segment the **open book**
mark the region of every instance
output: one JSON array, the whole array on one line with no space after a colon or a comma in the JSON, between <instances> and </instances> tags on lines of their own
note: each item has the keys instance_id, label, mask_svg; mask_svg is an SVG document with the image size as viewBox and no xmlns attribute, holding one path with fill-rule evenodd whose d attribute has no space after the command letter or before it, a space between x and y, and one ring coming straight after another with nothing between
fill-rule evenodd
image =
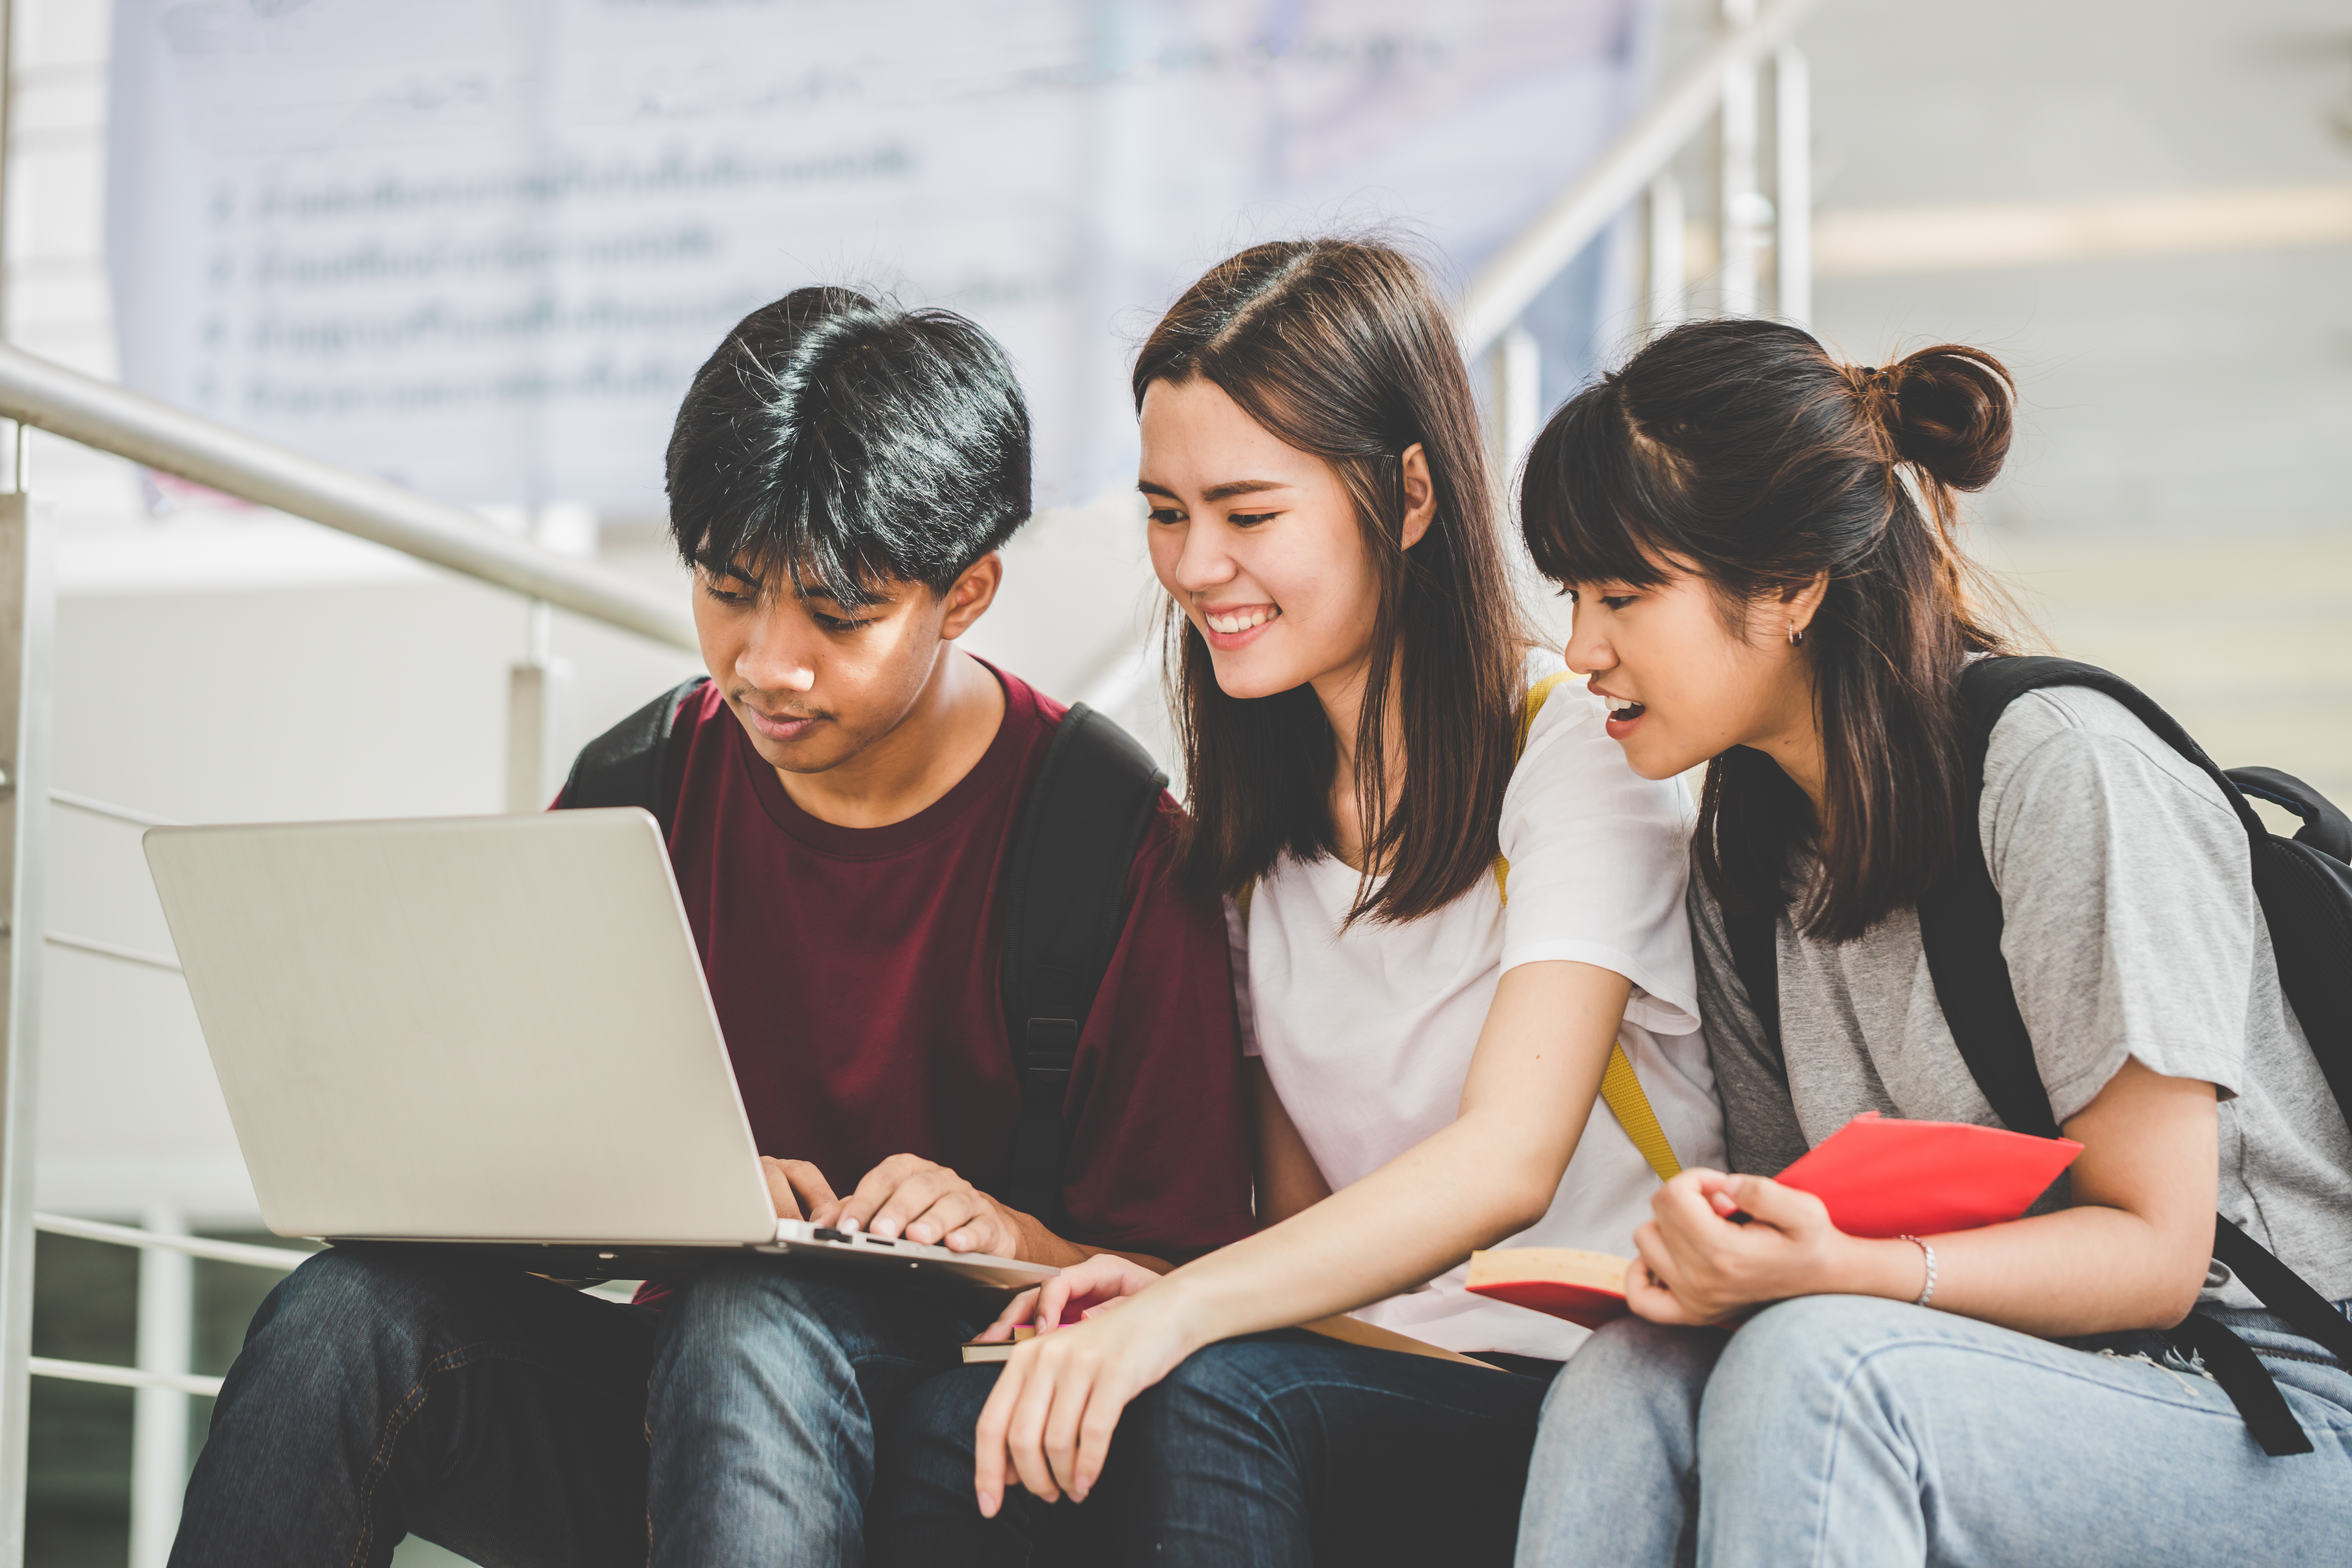
<instances>
[{"instance_id":1,"label":"open book","mask_svg":"<svg viewBox=\"0 0 2352 1568\"><path fill-rule=\"evenodd\" d=\"M1822 1198L1838 1229L1858 1237L1935 1236L2015 1219L2026 1212L2082 1150L2070 1139L2045 1139L1983 1126L1883 1117L1865 1111L1787 1167L1776 1180ZM1469 1291L1595 1327L1627 1311L1623 1285L1629 1260L1613 1255L1564 1248L1531 1247L1474 1252L1467 1282Z\"/></svg>"},{"instance_id":2,"label":"open book","mask_svg":"<svg viewBox=\"0 0 2352 1568\"><path fill-rule=\"evenodd\" d=\"M1528 1247L1477 1251L1471 1255L1466 1287L1470 1292L1549 1313L1591 1329L1628 1312L1624 1284L1631 1260L1619 1256L1571 1248Z\"/></svg>"}]
</instances>

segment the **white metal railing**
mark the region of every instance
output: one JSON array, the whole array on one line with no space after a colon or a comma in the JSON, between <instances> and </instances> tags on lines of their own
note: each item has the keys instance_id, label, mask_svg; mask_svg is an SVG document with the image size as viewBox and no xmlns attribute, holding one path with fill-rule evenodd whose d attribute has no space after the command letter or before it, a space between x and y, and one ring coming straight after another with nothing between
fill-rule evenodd
<instances>
[{"instance_id":1,"label":"white metal railing","mask_svg":"<svg viewBox=\"0 0 2352 1568\"><path fill-rule=\"evenodd\" d=\"M496 530L473 513L344 468L6 346L0 346L0 416L249 501L288 512L582 616L689 649L697 647L690 615L675 596Z\"/></svg>"},{"instance_id":2,"label":"white metal railing","mask_svg":"<svg viewBox=\"0 0 2352 1568\"><path fill-rule=\"evenodd\" d=\"M0 417L16 422L12 488L0 495L0 888L5 894L0 999L0 1568L21 1568L25 1521L28 1387L33 1375L134 1390L131 1563L160 1565L169 1550L186 1461L187 1398L217 1395L222 1382L189 1369L194 1258L281 1271L296 1268L307 1252L184 1237L171 1209L151 1209L142 1227L33 1214L35 1100L44 948L61 948L133 966L179 973L176 957L48 927L45 921L46 823L52 805L141 828L167 823L152 813L49 787L50 672L55 608L49 529L25 495L26 432L30 426L352 534L528 597L533 605L530 656L510 673L509 806L520 810L544 805L549 716L559 671L548 650L551 606L685 648L697 647L689 613L673 597L605 570L506 535L467 513L0 345ZM142 1248L136 1364L128 1366L32 1356L30 1343L35 1231Z\"/></svg>"},{"instance_id":3,"label":"white metal railing","mask_svg":"<svg viewBox=\"0 0 2352 1568\"><path fill-rule=\"evenodd\" d=\"M51 789L48 796L50 803L91 815L140 827L178 826L173 819L159 816L71 792ZM0 778L0 788L6 788L6 781Z\"/></svg>"},{"instance_id":4,"label":"white metal railing","mask_svg":"<svg viewBox=\"0 0 2352 1568\"><path fill-rule=\"evenodd\" d=\"M290 1271L311 1254L303 1250L157 1232L153 1230L37 1212L34 1217L37 1229L58 1235L268 1269Z\"/></svg>"},{"instance_id":5,"label":"white metal railing","mask_svg":"<svg viewBox=\"0 0 2352 1568\"><path fill-rule=\"evenodd\" d=\"M282 1272L297 1268L310 1254L306 1251L166 1234L148 1229L37 1213L32 1216L37 1230L184 1257L210 1259ZM218 1395L221 1378L149 1365L128 1366L28 1356L28 1373L37 1376L209 1397ZM179 1413L184 1433L184 1411Z\"/></svg>"},{"instance_id":6,"label":"white metal railing","mask_svg":"<svg viewBox=\"0 0 2352 1568\"><path fill-rule=\"evenodd\" d=\"M1687 315L1690 293L1689 214L1673 164L1715 121L1717 199L1712 211L1717 306L1724 315L1755 315L1762 306L1768 261L1776 315L1802 323L1811 317L1810 89L1803 57L1786 41L1818 0L1719 0L1724 29L1711 48L1660 92L1610 150L1476 273L1456 306L1456 326L1465 354L1488 359L1490 426L1496 458L1507 475L1531 442L1541 416L1538 341L1518 323L1544 289L1639 202L1644 209L1643 322L1653 331ZM1769 56L1773 68L1773 195L1761 191L1761 68Z\"/></svg>"},{"instance_id":7,"label":"white metal railing","mask_svg":"<svg viewBox=\"0 0 2352 1568\"><path fill-rule=\"evenodd\" d=\"M37 1212L31 1216L37 1231L138 1248L147 1253L209 1260L289 1273L313 1254L310 1250L228 1241ZM33 1375L135 1388L158 1388L210 1397L218 1394L221 1378L181 1371L31 1356L29 1363ZM616 1292L599 1286L595 1292L618 1299Z\"/></svg>"}]
</instances>

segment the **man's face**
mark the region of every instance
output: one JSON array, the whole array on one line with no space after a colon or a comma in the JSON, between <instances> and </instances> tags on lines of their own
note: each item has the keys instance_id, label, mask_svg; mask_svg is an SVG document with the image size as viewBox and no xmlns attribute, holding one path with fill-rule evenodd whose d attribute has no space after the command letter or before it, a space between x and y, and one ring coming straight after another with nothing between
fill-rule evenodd
<instances>
[{"instance_id":1,"label":"man's face","mask_svg":"<svg viewBox=\"0 0 2352 1568\"><path fill-rule=\"evenodd\" d=\"M738 561L696 567L695 619L706 668L761 757L780 771L819 773L838 767L891 732L908 716L937 666L944 642L961 635L987 605L1002 567L992 554L972 567L943 595L919 584L889 582L873 584L886 597L878 604L845 607L817 584L794 584L789 572Z\"/></svg>"}]
</instances>

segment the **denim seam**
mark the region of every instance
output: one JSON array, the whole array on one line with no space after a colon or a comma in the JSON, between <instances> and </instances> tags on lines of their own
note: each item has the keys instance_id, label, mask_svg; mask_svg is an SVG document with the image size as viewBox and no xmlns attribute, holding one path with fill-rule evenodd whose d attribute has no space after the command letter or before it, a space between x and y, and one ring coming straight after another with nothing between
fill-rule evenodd
<instances>
[{"instance_id":1,"label":"denim seam","mask_svg":"<svg viewBox=\"0 0 2352 1568\"><path fill-rule=\"evenodd\" d=\"M1816 1546L1811 1560L1815 1568L1823 1565L1830 1538L1827 1517L1841 1438L1849 1420L1847 1412L1858 1403L1850 1394L1851 1386L1871 1361L1889 1351L1924 1346L1956 1350L1968 1353L1988 1355L2016 1363L2037 1367L2057 1375L2176 1409L2224 1417L2234 1423L2243 1419L2226 1399L2221 1410L2210 1409L2201 1401L2185 1401L2117 1384L2103 1379L2086 1377L2071 1368L2052 1365L2038 1358L2009 1352L1994 1346L1924 1334L1878 1342L1859 1353L1838 1384L1822 1470L1822 1500L1816 1520Z\"/></svg>"},{"instance_id":2,"label":"denim seam","mask_svg":"<svg viewBox=\"0 0 2352 1568\"><path fill-rule=\"evenodd\" d=\"M377 1450L372 1458L361 1488L362 1530L348 1568L364 1568L375 1530L373 1494L383 1476L388 1471L393 1449L404 1428L429 1398L428 1382L436 1374L467 1364L490 1351L493 1342L481 1342L450 1351L426 1363L417 1379L387 1417Z\"/></svg>"}]
</instances>

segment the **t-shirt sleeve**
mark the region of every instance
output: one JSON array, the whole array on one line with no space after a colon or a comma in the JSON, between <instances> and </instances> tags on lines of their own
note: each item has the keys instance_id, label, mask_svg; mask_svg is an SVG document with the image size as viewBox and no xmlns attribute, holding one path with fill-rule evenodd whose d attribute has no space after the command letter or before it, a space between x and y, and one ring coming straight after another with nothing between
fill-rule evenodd
<instances>
[{"instance_id":1,"label":"t-shirt sleeve","mask_svg":"<svg viewBox=\"0 0 2352 1568\"><path fill-rule=\"evenodd\" d=\"M1253 1229L1249 1136L1236 1010L1225 924L1217 901L1188 896L1172 875L1175 804L1163 795L1160 817L1147 833L1129 879L1120 938L1081 1034L1068 1099L1069 1143L1064 1167L1065 1236L1078 1243L1172 1258L1191 1257L1238 1239Z\"/></svg>"},{"instance_id":2,"label":"t-shirt sleeve","mask_svg":"<svg viewBox=\"0 0 2352 1568\"><path fill-rule=\"evenodd\" d=\"M2255 903L2244 830L2216 788L2110 698L2068 689L2021 697L1994 730L1979 828L2005 915L2001 946L2053 1109L2061 1123L2084 1108L2132 1056L2164 1076L2210 1081L2226 1100L2242 1088L2248 999L2257 952Z\"/></svg>"},{"instance_id":3,"label":"t-shirt sleeve","mask_svg":"<svg viewBox=\"0 0 2352 1568\"><path fill-rule=\"evenodd\" d=\"M1570 959L1622 973L1635 987L1625 1016L1629 1021L1662 1035L1684 1035L1700 1027L1691 942L1684 906L1691 805L1681 780L1652 781L1636 774L1604 730L1602 703L1579 687L1555 689L1539 712L1505 797L1499 830L1500 849L1508 865L1501 970L1540 961Z\"/></svg>"}]
</instances>

